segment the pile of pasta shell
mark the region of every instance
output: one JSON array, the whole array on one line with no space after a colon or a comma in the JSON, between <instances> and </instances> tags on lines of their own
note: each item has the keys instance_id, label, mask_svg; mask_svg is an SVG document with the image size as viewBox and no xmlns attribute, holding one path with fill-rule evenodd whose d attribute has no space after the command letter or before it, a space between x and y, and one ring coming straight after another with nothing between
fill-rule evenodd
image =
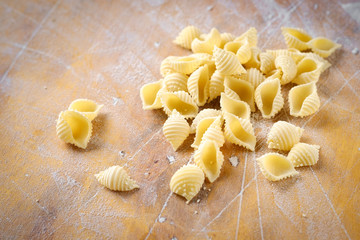
<instances>
[{"instance_id":1,"label":"pile of pasta shell","mask_svg":"<svg viewBox=\"0 0 360 240\"><path fill-rule=\"evenodd\" d=\"M188 164L180 168L171 178L170 187L173 192L186 198L189 202L199 191L206 177L212 183L219 177L224 158L220 149L226 141L241 146L250 151L255 151L256 139L250 117L251 113L259 109L263 118L273 118L284 107L284 99L281 92L282 86L289 83L297 84L289 92L290 115L298 117L306 117L316 112L320 105L316 84L320 76L331 64L323 58L332 54L340 45L324 37L313 38L302 29L282 27L282 31L288 48L282 49L261 51L258 45L257 30L253 27L238 37L230 33L220 33L215 27L208 33L202 33L196 26L187 26L177 36L174 43L193 52L187 56L170 56L161 61L160 72L163 78L156 82L146 84L139 90L144 110L161 109L169 116L163 127L165 137L176 151L190 134L195 134L195 140L191 146L194 150L194 164ZM265 155L257 160L265 177L271 180L279 180L296 174L294 164L310 165L318 160L307 161L308 157L318 155L318 147L299 143L300 137L290 145L292 149L287 157L276 153ZM287 132L288 125L275 131L283 122L273 126L274 132L268 136L269 147L282 150L280 144L270 138L293 136ZM221 110L205 108L199 112L199 107L203 107L206 103L219 99Z\"/></svg>"}]
</instances>

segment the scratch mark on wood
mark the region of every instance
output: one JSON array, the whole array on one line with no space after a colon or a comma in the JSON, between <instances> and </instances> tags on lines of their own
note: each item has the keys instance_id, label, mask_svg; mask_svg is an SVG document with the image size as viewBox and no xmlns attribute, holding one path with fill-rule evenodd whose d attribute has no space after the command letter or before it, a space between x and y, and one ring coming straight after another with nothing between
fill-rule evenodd
<instances>
[{"instance_id":1,"label":"scratch mark on wood","mask_svg":"<svg viewBox=\"0 0 360 240\"><path fill-rule=\"evenodd\" d=\"M33 18L16 9L10 6L3 2L0 2L0 3L3 7L8 9L19 15L20 15L26 18L34 23L37 23L37 21Z\"/></svg>"},{"instance_id":2,"label":"scratch mark on wood","mask_svg":"<svg viewBox=\"0 0 360 240\"><path fill-rule=\"evenodd\" d=\"M238 238L238 234L240 221L241 211L242 204L243 194L240 196L239 203L238 212L237 223L235 239L237 240ZM247 162L248 152L246 152L245 159L243 174L241 190L245 189L244 188L244 185L246 172Z\"/></svg>"},{"instance_id":3,"label":"scratch mark on wood","mask_svg":"<svg viewBox=\"0 0 360 240\"><path fill-rule=\"evenodd\" d=\"M259 223L261 234L261 239L263 240L264 238L262 222L261 213L260 204L259 193L257 177L257 166L256 161L255 152L253 152L253 157L255 172L255 181L256 185L257 201L258 209L259 219Z\"/></svg>"}]
</instances>

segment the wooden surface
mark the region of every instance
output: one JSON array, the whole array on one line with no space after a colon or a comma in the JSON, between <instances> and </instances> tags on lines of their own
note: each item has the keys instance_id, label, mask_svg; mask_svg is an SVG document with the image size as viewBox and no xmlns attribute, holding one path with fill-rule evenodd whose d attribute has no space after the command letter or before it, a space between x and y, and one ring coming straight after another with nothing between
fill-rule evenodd
<instances>
[{"instance_id":1,"label":"wooden surface","mask_svg":"<svg viewBox=\"0 0 360 240\"><path fill-rule=\"evenodd\" d=\"M360 48L360 24L353 11L360 4L347 2L283 1L168 1L164 0L144 1L98 1L46 0L16 1L0 1L1 34L0 49L0 157L0 238L120 239L245 239L360 239L360 153L359 125L360 121L360 59L351 51L356 47ZM176 154L165 140L161 130L166 117L162 111L143 111L138 93L141 85L160 79L159 68L161 60L169 55L185 55L190 53L174 45L172 41L180 30L189 24L194 24L206 32L213 27L239 35L253 25L258 29L261 49L286 47L280 31L281 26L301 27L314 36L326 36L344 45L328 60L334 65L322 75L317 85L322 105L315 115L302 119L289 116L288 104L274 120L263 120L257 111L258 122L252 118L258 141L255 154L229 144L222 148L226 158L220 178L213 184L204 184L212 191L204 190L188 206L182 198L171 194L168 186L171 176L179 167L188 162L192 152L190 137ZM261 174L254 159L269 151L264 143L269 128L276 120L284 120L306 128L302 141L321 145L320 162L311 168L299 168L301 176L276 183L269 182ZM78 98L89 98L105 105L100 115L94 122L94 133L87 149L83 150L65 144L56 137L55 124L59 112L67 108L71 101ZM116 164L125 165L129 173L140 185L140 190L127 193L112 192L100 186L92 174ZM238 156L241 163L236 167L231 166L227 159L233 155ZM170 164L166 156L175 156L175 163ZM282 93L286 95L289 89L285 88Z\"/></svg>"}]
</instances>

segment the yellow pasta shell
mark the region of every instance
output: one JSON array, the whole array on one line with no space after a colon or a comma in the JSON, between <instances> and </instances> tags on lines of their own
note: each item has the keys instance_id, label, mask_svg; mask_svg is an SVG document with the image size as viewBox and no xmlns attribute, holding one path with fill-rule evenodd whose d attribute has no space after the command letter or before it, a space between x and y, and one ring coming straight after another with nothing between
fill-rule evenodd
<instances>
[{"instance_id":1,"label":"yellow pasta shell","mask_svg":"<svg viewBox=\"0 0 360 240\"><path fill-rule=\"evenodd\" d=\"M224 50L217 47L215 47L214 50L213 56L215 61L216 67L216 69L220 72L225 75L239 75L246 72L246 71L240 63L235 54L229 51Z\"/></svg>"},{"instance_id":2,"label":"yellow pasta shell","mask_svg":"<svg viewBox=\"0 0 360 240\"><path fill-rule=\"evenodd\" d=\"M297 75L294 80L291 81L294 83L299 84L303 84L311 82L317 82L319 78L323 68L324 63L316 61L315 59L308 57L304 57L297 65Z\"/></svg>"},{"instance_id":3,"label":"yellow pasta shell","mask_svg":"<svg viewBox=\"0 0 360 240\"><path fill-rule=\"evenodd\" d=\"M229 33L222 33L221 36L221 43L219 47L222 48L223 48L225 44L229 42L234 40L235 38L235 36L233 34Z\"/></svg>"},{"instance_id":4,"label":"yellow pasta shell","mask_svg":"<svg viewBox=\"0 0 360 240\"><path fill-rule=\"evenodd\" d=\"M325 71L325 70L331 66L331 63L330 63L322 57L315 53L309 52L305 53L303 53L304 57L308 57L314 59L315 61L320 62L322 63L321 72L321 73Z\"/></svg>"},{"instance_id":5,"label":"yellow pasta shell","mask_svg":"<svg viewBox=\"0 0 360 240\"><path fill-rule=\"evenodd\" d=\"M322 57L327 57L331 55L337 49L341 47L342 45L336 43L327 38L322 37L318 37L313 39L308 43L308 44L312 51Z\"/></svg>"},{"instance_id":6,"label":"yellow pasta shell","mask_svg":"<svg viewBox=\"0 0 360 240\"><path fill-rule=\"evenodd\" d=\"M224 113L225 125L225 139L232 143L233 143L237 145L242 146L252 151L255 151L256 139L252 125L249 119L245 119L237 117L234 115L228 112Z\"/></svg>"},{"instance_id":7,"label":"yellow pasta shell","mask_svg":"<svg viewBox=\"0 0 360 240\"><path fill-rule=\"evenodd\" d=\"M245 63L244 66L247 69L251 68L255 68L259 69L260 67L260 56L261 50L259 48L255 47L251 47L250 49L251 53L251 56L248 62Z\"/></svg>"},{"instance_id":8,"label":"yellow pasta shell","mask_svg":"<svg viewBox=\"0 0 360 240\"><path fill-rule=\"evenodd\" d=\"M179 91L175 92L162 92L160 93L160 97L164 111L169 117L174 109L175 109L182 115L186 118L193 118L197 115L198 111L198 107L195 102L188 93L187 93L183 91Z\"/></svg>"},{"instance_id":9,"label":"yellow pasta shell","mask_svg":"<svg viewBox=\"0 0 360 240\"><path fill-rule=\"evenodd\" d=\"M252 27L251 27L244 33L240 36L236 38L235 37L235 41L241 41L245 39L248 40L250 47L256 47L258 41L257 32L256 28Z\"/></svg>"},{"instance_id":10,"label":"yellow pasta shell","mask_svg":"<svg viewBox=\"0 0 360 240\"><path fill-rule=\"evenodd\" d=\"M211 183L213 182L219 177L221 170L222 164L223 166L224 157L221 151L220 152L220 148L215 141L209 140L204 140L194 154L194 160L195 164L201 168L205 174L207 178Z\"/></svg>"},{"instance_id":11,"label":"yellow pasta shell","mask_svg":"<svg viewBox=\"0 0 360 240\"><path fill-rule=\"evenodd\" d=\"M163 128L163 132L166 139L170 142L175 152L185 140L188 136L190 132L190 127L188 123L185 119L180 113L175 110L173 110L171 115L170 116L165 122Z\"/></svg>"},{"instance_id":12,"label":"yellow pasta shell","mask_svg":"<svg viewBox=\"0 0 360 240\"><path fill-rule=\"evenodd\" d=\"M271 54L275 59L279 56L283 55L292 57L292 58L296 64L297 63L304 57L304 53L302 53L298 50L294 48L291 48L287 49L282 49L270 50L266 50L266 53Z\"/></svg>"},{"instance_id":13,"label":"yellow pasta shell","mask_svg":"<svg viewBox=\"0 0 360 240\"><path fill-rule=\"evenodd\" d=\"M221 36L219 32L216 28L213 28L210 32L210 33L205 36L205 39L194 39L191 45L191 48L194 53L205 53L212 54L213 50L215 46L218 47L221 45L222 41Z\"/></svg>"},{"instance_id":14,"label":"yellow pasta shell","mask_svg":"<svg viewBox=\"0 0 360 240\"><path fill-rule=\"evenodd\" d=\"M271 181L279 181L279 180L294 176L299 174L295 169L291 161L284 156L280 154L276 153L269 153L264 155L257 159L258 164L260 169L262 173L265 177L266 178Z\"/></svg>"},{"instance_id":15,"label":"yellow pasta shell","mask_svg":"<svg viewBox=\"0 0 360 240\"><path fill-rule=\"evenodd\" d=\"M162 91L163 86L163 82L164 81L160 80L159 81L146 84L141 87L140 92L140 97L142 101L142 105L144 110L154 109L158 109L162 107L162 104L160 100L160 94Z\"/></svg>"},{"instance_id":16,"label":"yellow pasta shell","mask_svg":"<svg viewBox=\"0 0 360 240\"><path fill-rule=\"evenodd\" d=\"M249 106L246 102L236 99L230 97L224 93L221 93L221 97L220 102L221 109L223 113L228 112L233 114L238 117L246 119L250 119L250 115L251 111Z\"/></svg>"},{"instance_id":17,"label":"yellow pasta shell","mask_svg":"<svg viewBox=\"0 0 360 240\"><path fill-rule=\"evenodd\" d=\"M265 74L267 74L271 71L275 69L275 58L272 54L265 52L262 53L261 52L259 56L260 60L260 71Z\"/></svg>"},{"instance_id":18,"label":"yellow pasta shell","mask_svg":"<svg viewBox=\"0 0 360 240\"><path fill-rule=\"evenodd\" d=\"M317 93L317 88L315 82L310 82L310 83L299 85L292 88L289 92L289 97L288 97L290 109L290 115L298 117L303 117L308 116L314 113L319 109L320 105L320 99Z\"/></svg>"},{"instance_id":19,"label":"yellow pasta shell","mask_svg":"<svg viewBox=\"0 0 360 240\"><path fill-rule=\"evenodd\" d=\"M103 106L104 105L100 105L93 101L88 99L77 99L71 103L68 109L80 112L84 115L91 121L97 116L100 110Z\"/></svg>"},{"instance_id":20,"label":"yellow pasta shell","mask_svg":"<svg viewBox=\"0 0 360 240\"><path fill-rule=\"evenodd\" d=\"M210 79L209 88L209 101L210 101L218 97L224 90L224 83L225 75L220 72L217 69L212 75Z\"/></svg>"},{"instance_id":21,"label":"yellow pasta shell","mask_svg":"<svg viewBox=\"0 0 360 240\"><path fill-rule=\"evenodd\" d=\"M224 47L224 50L232 52L236 55L240 63L243 64L247 62L248 62L251 57L251 52L249 44L246 38L245 40L241 41L234 41L226 43Z\"/></svg>"},{"instance_id":22,"label":"yellow pasta shell","mask_svg":"<svg viewBox=\"0 0 360 240\"><path fill-rule=\"evenodd\" d=\"M202 185L203 185L205 178L203 171L198 166L191 164L189 164L182 167L178 170L175 173L172 177L170 181L170 187L171 191L187 199L187 202L189 202L197 195L200 190Z\"/></svg>"},{"instance_id":23,"label":"yellow pasta shell","mask_svg":"<svg viewBox=\"0 0 360 240\"><path fill-rule=\"evenodd\" d=\"M170 64L170 61L177 59L179 57L173 56L168 56L168 57L164 59L161 63L160 68L160 72L163 78L164 77L168 75L168 74L176 72L172 67Z\"/></svg>"},{"instance_id":24,"label":"yellow pasta shell","mask_svg":"<svg viewBox=\"0 0 360 240\"><path fill-rule=\"evenodd\" d=\"M298 28L281 27L282 32L283 36L284 36L286 44L287 44L288 48L294 48L299 50L302 51L309 49L309 47L308 42L313 38L302 29Z\"/></svg>"},{"instance_id":25,"label":"yellow pasta shell","mask_svg":"<svg viewBox=\"0 0 360 240\"><path fill-rule=\"evenodd\" d=\"M67 110L60 113L58 118L56 127L57 135L60 139L67 143L69 143L81 148L85 149L90 139L92 132L92 124L90 120L85 116L81 113L76 111L71 110Z\"/></svg>"},{"instance_id":26,"label":"yellow pasta shell","mask_svg":"<svg viewBox=\"0 0 360 240\"><path fill-rule=\"evenodd\" d=\"M255 91L255 101L257 106L261 112L263 117L266 118L271 118L275 116L283 107L284 103L284 100L281 93L281 89L280 80L278 79L269 79L271 80L267 80L259 85Z\"/></svg>"},{"instance_id":27,"label":"yellow pasta shell","mask_svg":"<svg viewBox=\"0 0 360 240\"><path fill-rule=\"evenodd\" d=\"M268 134L267 139L268 148L276 149L285 151L289 151L295 144L299 142L301 137L304 130L304 129L301 128L287 122L283 121L278 121L273 125Z\"/></svg>"},{"instance_id":28,"label":"yellow pasta shell","mask_svg":"<svg viewBox=\"0 0 360 240\"><path fill-rule=\"evenodd\" d=\"M208 66L206 63L204 66L200 67L191 74L188 80L187 85L188 90L190 94L198 106L202 106L206 103L209 96L209 75Z\"/></svg>"},{"instance_id":29,"label":"yellow pasta shell","mask_svg":"<svg viewBox=\"0 0 360 240\"><path fill-rule=\"evenodd\" d=\"M210 126L205 132L202 137L202 140L200 141L212 140L216 142L219 147L222 147L225 141L224 135L222 129L223 119L222 121L222 116L218 116L213 122Z\"/></svg>"},{"instance_id":30,"label":"yellow pasta shell","mask_svg":"<svg viewBox=\"0 0 360 240\"><path fill-rule=\"evenodd\" d=\"M180 73L170 73L172 74L168 74L164 79L164 85L167 91L171 92L182 91L187 91L187 86L188 76L184 74Z\"/></svg>"},{"instance_id":31,"label":"yellow pasta shell","mask_svg":"<svg viewBox=\"0 0 360 240\"><path fill-rule=\"evenodd\" d=\"M224 86L225 84L225 93L230 97L234 98L233 96L234 94L230 91L228 90L231 90L237 94L239 99L248 103L252 112L256 111L255 110L254 93L254 88L252 84L247 81L237 78L229 76L226 76Z\"/></svg>"},{"instance_id":32,"label":"yellow pasta shell","mask_svg":"<svg viewBox=\"0 0 360 240\"><path fill-rule=\"evenodd\" d=\"M201 59L194 57L190 56L187 56L183 57L179 57L173 58L168 60L168 64L171 69L175 72L177 72L185 74L190 74L193 72L203 64L203 59Z\"/></svg>"},{"instance_id":33,"label":"yellow pasta shell","mask_svg":"<svg viewBox=\"0 0 360 240\"><path fill-rule=\"evenodd\" d=\"M191 44L193 40L200 37L201 31L196 27L191 25L186 27L179 33L179 34L173 42L178 45L185 48L190 50L191 48Z\"/></svg>"},{"instance_id":34,"label":"yellow pasta shell","mask_svg":"<svg viewBox=\"0 0 360 240\"><path fill-rule=\"evenodd\" d=\"M313 165L317 163L319 159L319 154L320 146L318 145L312 145L304 143L298 143L293 146L293 147L289 153L287 158L293 163L294 167L309 166Z\"/></svg>"},{"instance_id":35,"label":"yellow pasta shell","mask_svg":"<svg viewBox=\"0 0 360 240\"><path fill-rule=\"evenodd\" d=\"M199 146L202 140L203 136L207 130L216 119L216 117L207 117L202 119L201 119L197 125L196 126L196 133L194 141L192 145L190 146L193 147L195 149L197 149Z\"/></svg>"},{"instance_id":36,"label":"yellow pasta shell","mask_svg":"<svg viewBox=\"0 0 360 240\"><path fill-rule=\"evenodd\" d=\"M283 85L288 83L292 81L296 76L297 71L296 64L292 58L292 57L285 55L279 55L275 60L275 65L277 69L281 70L282 74L281 78L280 79L280 83Z\"/></svg>"},{"instance_id":37,"label":"yellow pasta shell","mask_svg":"<svg viewBox=\"0 0 360 240\"><path fill-rule=\"evenodd\" d=\"M95 175L95 176L99 183L103 185L111 190L116 191L129 191L139 187L135 181L130 178L123 167L117 166L113 166L109 168L96 174Z\"/></svg>"},{"instance_id":38,"label":"yellow pasta shell","mask_svg":"<svg viewBox=\"0 0 360 240\"><path fill-rule=\"evenodd\" d=\"M261 83L265 81L265 77L258 69L254 68L249 68L251 69L248 69L246 74L245 74L241 76L245 76L240 79L243 79L249 82L253 85L254 89L256 89L259 85Z\"/></svg>"},{"instance_id":39,"label":"yellow pasta shell","mask_svg":"<svg viewBox=\"0 0 360 240\"><path fill-rule=\"evenodd\" d=\"M221 111L214 109L207 108L209 109L204 109L200 111L194 119L192 123L190 132L193 133L195 133L197 126L202 119L212 117L216 118L217 117L221 115Z\"/></svg>"}]
</instances>

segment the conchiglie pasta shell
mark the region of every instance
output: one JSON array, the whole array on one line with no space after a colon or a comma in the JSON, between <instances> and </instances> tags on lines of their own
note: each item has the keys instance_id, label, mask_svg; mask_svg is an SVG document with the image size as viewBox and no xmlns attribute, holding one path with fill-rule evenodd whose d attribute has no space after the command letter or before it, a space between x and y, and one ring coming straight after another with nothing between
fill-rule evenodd
<instances>
[{"instance_id":1,"label":"conchiglie pasta shell","mask_svg":"<svg viewBox=\"0 0 360 240\"><path fill-rule=\"evenodd\" d=\"M262 173L265 177L266 178L271 181L279 181L279 180L294 176L299 174L295 169L291 161L284 156L280 154L276 153L269 153L264 155L257 159L258 164L260 169Z\"/></svg>"},{"instance_id":2,"label":"conchiglie pasta shell","mask_svg":"<svg viewBox=\"0 0 360 240\"><path fill-rule=\"evenodd\" d=\"M100 105L91 100L87 99L77 99L71 103L68 109L70 110L74 110L80 112L84 115L91 121L97 116L100 110L103 106L104 105Z\"/></svg>"},{"instance_id":3,"label":"conchiglie pasta shell","mask_svg":"<svg viewBox=\"0 0 360 240\"><path fill-rule=\"evenodd\" d=\"M204 40L198 39L194 39L191 45L191 48L194 53L205 53L212 54L213 50L215 46L218 47L220 46L222 41L221 36L219 32L216 28L213 28L209 34L205 36L205 38Z\"/></svg>"},{"instance_id":4,"label":"conchiglie pasta shell","mask_svg":"<svg viewBox=\"0 0 360 240\"><path fill-rule=\"evenodd\" d=\"M196 27L191 25L186 27L179 33L179 34L173 42L178 45L185 48L190 50L191 48L191 44L193 40L200 37L201 31Z\"/></svg>"},{"instance_id":5,"label":"conchiglie pasta shell","mask_svg":"<svg viewBox=\"0 0 360 240\"><path fill-rule=\"evenodd\" d=\"M259 85L255 92L255 101L264 118L271 118L275 116L283 107L284 103L284 100L281 93L281 87L279 79L274 79L272 80L268 80L264 82Z\"/></svg>"},{"instance_id":6,"label":"conchiglie pasta shell","mask_svg":"<svg viewBox=\"0 0 360 240\"><path fill-rule=\"evenodd\" d=\"M266 50L266 53L273 55L273 56L275 59L279 56L283 55L292 57L292 58L296 64L297 63L304 57L304 53L302 53L298 50L293 48L288 48L290 49L282 49L270 50Z\"/></svg>"},{"instance_id":7,"label":"conchiglie pasta shell","mask_svg":"<svg viewBox=\"0 0 360 240\"><path fill-rule=\"evenodd\" d=\"M182 91L187 91L187 86L188 76L184 74L180 73L170 73L172 74L168 74L164 79L164 85L167 91L171 92Z\"/></svg>"},{"instance_id":8,"label":"conchiglie pasta shell","mask_svg":"<svg viewBox=\"0 0 360 240\"><path fill-rule=\"evenodd\" d=\"M255 47L252 47L250 48L251 52L251 56L248 62L245 63L244 66L247 69L251 68L255 68L259 69L260 67L260 56L261 50L259 48Z\"/></svg>"},{"instance_id":9,"label":"conchiglie pasta shell","mask_svg":"<svg viewBox=\"0 0 360 240\"><path fill-rule=\"evenodd\" d=\"M286 45L287 43L288 48L294 48L299 50L302 51L309 49L308 43L312 38L311 36L306 33L303 29L297 28L295 28L281 27L282 33L285 39Z\"/></svg>"},{"instance_id":10,"label":"conchiglie pasta shell","mask_svg":"<svg viewBox=\"0 0 360 240\"><path fill-rule=\"evenodd\" d=\"M319 159L319 152L320 146L318 145L312 145L304 143L298 143L293 146L293 147L289 153L287 158L293 163L294 167L309 166L313 165L317 163Z\"/></svg>"},{"instance_id":11,"label":"conchiglie pasta shell","mask_svg":"<svg viewBox=\"0 0 360 240\"><path fill-rule=\"evenodd\" d=\"M248 62L251 57L251 52L248 41L246 39L242 41L234 41L226 43L224 47L224 50L232 52L236 55L240 63L243 64L247 62Z\"/></svg>"},{"instance_id":12,"label":"conchiglie pasta shell","mask_svg":"<svg viewBox=\"0 0 360 240\"><path fill-rule=\"evenodd\" d=\"M235 37L235 41L241 41L245 39L247 39L249 43L250 47L256 47L258 41L257 32L256 28L252 27L251 27L244 33L240 36L236 38Z\"/></svg>"},{"instance_id":13,"label":"conchiglie pasta shell","mask_svg":"<svg viewBox=\"0 0 360 240\"><path fill-rule=\"evenodd\" d=\"M316 61L316 60L309 57L304 57L297 65L297 75L295 79L291 81L296 84L303 84L311 82L317 82L319 78L323 68L323 63Z\"/></svg>"},{"instance_id":14,"label":"conchiglie pasta shell","mask_svg":"<svg viewBox=\"0 0 360 240\"><path fill-rule=\"evenodd\" d=\"M160 100L160 95L162 91L163 86L163 82L164 81L160 80L159 81L146 84L141 87L140 92L140 97L142 101L143 109L145 110L154 109L158 109L162 107L162 104Z\"/></svg>"},{"instance_id":15,"label":"conchiglie pasta shell","mask_svg":"<svg viewBox=\"0 0 360 240\"><path fill-rule=\"evenodd\" d=\"M197 126L200 121L205 118L213 117L215 118L221 115L221 111L214 109L210 109L210 108L208 109L204 109L199 112L195 118L192 123L190 132L193 133L195 133Z\"/></svg>"},{"instance_id":16,"label":"conchiglie pasta shell","mask_svg":"<svg viewBox=\"0 0 360 240\"><path fill-rule=\"evenodd\" d=\"M222 126L223 122L222 116L220 116L215 119L215 120L205 132L202 137L202 141L211 140L215 141L219 147L222 147L225 141L224 135L222 130Z\"/></svg>"},{"instance_id":17,"label":"conchiglie pasta shell","mask_svg":"<svg viewBox=\"0 0 360 240\"><path fill-rule=\"evenodd\" d=\"M248 69L246 74L245 74L241 76L245 76L241 79L244 79L249 82L254 86L254 89L256 89L259 85L260 84L265 81L265 77L258 69L254 68L249 68L251 69Z\"/></svg>"},{"instance_id":18,"label":"conchiglie pasta shell","mask_svg":"<svg viewBox=\"0 0 360 240\"><path fill-rule=\"evenodd\" d=\"M220 152L220 148L215 141L209 140L204 140L194 154L194 160L195 164L201 168L205 174L210 183L214 182L219 176L221 171L222 164L223 166L224 157L221 151Z\"/></svg>"},{"instance_id":19,"label":"conchiglie pasta shell","mask_svg":"<svg viewBox=\"0 0 360 240\"><path fill-rule=\"evenodd\" d=\"M249 106L246 102L239 100L231 98L224 93L221 93L221 97L220 102L221 109L224 115L226 111L227 112L231 113L238 117L246 119L250 119L250 115L251 111Z\"/></svg>"},{"instance_id":20,"label":"conchiglie pasta shell","mask_svg":"<svg viewBox=\"0 0 360 240\"><path fill-rule=\"evenodd\" d=\"M320 56L325 58L326 57L330 56L334 51L342 46L342 45L336 43L327 38L322 37L318 37L313 39L308 43L312 51Z\"/></svg>"},{"instance_id":21,"label":"conchiglie pasta shell","mask_svg":"<svg viewBox=\"0 0 360 240\"><path fill-rule=\"evenodd\" d=\"M225 91L224 90L224 83L225 75L220 72L217 69L213 74L210 79L209 88L209 101L213 100L214 99L219 96L220 96L221 92Z\"/></svg>"},{"instance_id":22,"label":"conchiglie pasta shell","mask_svg":"<svg viewBox=\"0 0 360 240\"><path fill-rule=\"evenodd\" d=\"M240 63L235 54L231 52L215 47L214 50L213 56L215 60L216 68L218 71L225 75L240 75L241 73L245 73L246 71Z\"/></svg>"},{"instance_id":23,"label":"conchiglie pasta shell","mask_svg":"<svg viewBox=\"0 0 360 240\"><path fill-rule=\"evenodd\" d=\"M109 168L96 174L95 175L95 176L99 183L103 185L111 190L116 191L129 191L139 187L135 181L130 178L123 167L117 166L113 166Z\"/></svg>"},{"instance_id":24,"label":"conchiglie pasta shell","mask_svg":"<svg viewBox=\"0 0 360 240\"><path fill-rule=\"evenodd\" d=\"M168 56L168 57L164 59L161 63L160 68L160 72L163 78L164 77L168 75L168 74L176 72L172 67L170 64L170 61L177 59L179 57L172 56Z\"/></svg>"},{"instance_id":25,"label":"conchiglie pasta shell","mask_svg":"<svg viewBox=\"0 0 360 240\"><path fill-rule=\"evenodd\" d=\"M76 111L71 110L67 110L60 113L58 118L56 127L57 135L60 139L67 143L69 143L81 148L85 149L90 139L92 132L92 124L90 120L85 116L81 113Z\"/></svg>"},{"instance_id":26,"label":"conchiglie pasta shell","mask_svg":"<svg viewBox=\"0 0 360 240\"><path fill-rule=\"evenodd\" d=\"M187 87L190 94L198 106L203 106L206 102L208 98L209 94L209 77L208 66L206 63L205 65L199 68L192 73L189 78L187 83Z\"/></svg>"},{"instance_id":27,"label":"conchiglie pasta shell","mask_svg":"<svg viewBox=\"0 0 360 240\"><path fill-rule=\"evenodd\" d=\"M323 72L331 66L331 63L330 63L322 57L315 53L309 52L305 53L303 53L304 57L308 57L314 59L315 61L323 63L322 65L321 72L321 73Z\"/></svg>"},{"instance_id":28,"label":"conchiglie pasta shell","mask_svg":"<svg viewBox=\"0 0 360 240\"><path fill-rule=\"evenodd\" d=\"M256 139L252 125L249 119L245 119L239 118L234 115L230 113L226 113L224 114L225 124L225 139L232 143L236 144L237 145L242 146L254 152L256 143Z\"/></svg>"},{"instance_id":29,"label":"conchiglie pasta shell","mask_svg":"<svg viewBox=\"0 0 360 240\"><path fill-rule=\"evenodd\" d=\"M189 56L184 56L186 57L178 57L168 60L168 66L169 64L170 68L174 70L174 72L177 72L185 74L190 74L193 72L202 65L204 60L202 59L197 58Z\"/></svg>"},{"instance_id":30,"label":"conchiglie pasta shell","mask_svg":"<svg viewBox=\"0 0 360 240\"><path fill-rule=\"evenodd\" d=\"M165 113L169 116L175 108L181 115L182 115L186 118L193 118L197 115L198 111L198 107L195 102L188 93L187 93L183 91L179 91L177 92L161 92L160 97Z\"/></svg>"},{"instance_id":31,"label":"conchiglie pasta shell","mask_svg":"<svg viewBox=\"0 0 360 240\"><path fill-rule=\"evenodd\" d=\"M263 74L267 74L271 71L275 69L275 58L272 54L264 52L262 54L261 52L259 56L260 60L260 70Z\"/></svg>"},{"instance_id":32,"label":"conchiglie pasta shell","mask_svg":"<svg viewBox=\"0 0 360 240\"><path fill-rule=\"evenodd\" d=\"M249 104L251 111L255 111L254 92L254 88L252 84L247 81L233 77L229 76L226 76L224 86L225 84L225 92L228 96L233 98L233 93L229 90L231 90L237 94L240 100L244 101Z\"/></svg>"},{"instance_id":33,"label":"conchiglie pasta shell","mask_svg":"<svg viewBox=\"0 0 360 240\"><path fill-rule=\"evenodd\" d=\"M320 99L317 93L317 90L315 82L310 82L310 83L299 85L292 88L289 92L289 97L290 115L298 117L303 117L308 116L314 113L319 109L320 105Z\"/></svg>"},{"instance_id":34,"label":"conchiglie pasta shell","mask_svg":"<svg viewBox=\"0 0 360 240\"><path fill-rule=\"evenodd\" d=\"M221 36L221 43L219 47L222 48L223 48L225 44L229 42L234 40L235 38L235 36L233 34L229 33L222 33Z\"/></svg>"},{"instance_id":35,"label":"conchiglie pasta shell","mask_svg":"<svg viewBox=\"0 0 360 240\"><path fill-rule=\"evenodd\" d=\"M278 121L273 125L268 134L267 139L268 148L281 150L285 151L289 151L295 144L299 142L301 137L304 130L304 129L301 128L287 122L283 121Z\"/></svg>"},{"instance_id":36,"label":"conchiglie pasta shell","mask_svg":"<svg viewBox=\"0 0 360 240\"><path fill-rule=\"evenodd\" d=\"M176 151L185 140L188 136L190 132L190 127L189 125L183 116L175 110L174 109L172 113L170 116L165 122L163 128L163 132L166 138L170 143L175 151Z\"/></svg>"},{"instance_id":37,"label":"conchiglie pasta shell","mask_svg":"<svg viewBox=\"0 0 360 240\"><path fill-rule=\"evenodd\" d=\"M296 64L292 58L292 57L284 55L279 55L275 60L275 65L277 69L281 70L282 74L281 78L280 79L280 83L283 85L288 83L292 81L296 76L297 71Z\"/></svg>"},{"instance_id":38,"label":"conchiglie pasta shell","mask_svg":"<svg viewBox=\"0 0 360 240\"><path fill-rule=\"evenodd\" d=\"M171 191L187 199L187 202L189 202L197 195L200 190L202 185L203 185L205 178L203 171L198 166L191 164L189 164L182 167L178 170L175 173L172 177L170 181L170 187Z\"/></svg>"},{"instance_id":39,"label":"conchiglie pasta shell","mask_svg":"<svg viewBox=\"0 0 360 240\"><path fill-rule=\"evenodd\" d=\"M196 133L194 141L192 145L190 146L193 147L195 149L197 149L199 146L202 140L203 136L207 130L216 119L216 117L208 117L200 120L198 124L196 126Z\"/></svg>"}]
</instances>

